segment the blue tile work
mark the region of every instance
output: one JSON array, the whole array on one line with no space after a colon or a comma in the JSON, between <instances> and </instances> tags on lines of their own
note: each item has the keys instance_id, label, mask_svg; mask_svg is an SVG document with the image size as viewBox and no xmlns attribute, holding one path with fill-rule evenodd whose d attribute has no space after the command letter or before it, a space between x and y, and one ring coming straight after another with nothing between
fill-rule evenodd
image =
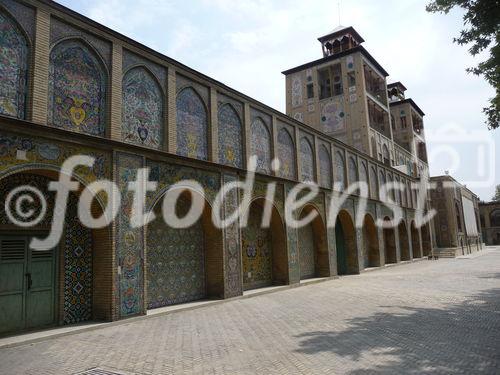
<instances>
[{"instance_id":1,"label":"blue tile work","mask_svg":"<svg viewBox=\"0 0 500 375\"><path fill-rule=\"evenodd\" d=\"M315 270L315 250L314 235L313 231L312 224L307 225L299 228L298 231L299 262L300 266L300 279L304 279L314 277L316 273Z\"/></svg>"},{"instance_id":2,"label":"blue tile work","mask_svg":"<svg viewBox=\"0 0 500 375\"><path fill-rule=\"evenodd\" d=\"M29 51L28 42L16 23L10 16L0 11L0 110L0 114L23 119L25 117L27 86L28 57Z\"/></svg>"},{"instance_id":3,"label":"blue tile work","mask_svg":"<svg viewBox=\"0 0 500 375\"><path fill-rule=\"evenodd\" d=\"M134 193L128 190L128 183L136 180L137 169L143 167L144 163L143 158L139 156L118 152L116 155L116 172L118 181L119 190L121 194L121 209L115 221L116 231L116 245L117 261L120 271L118 277L118 297L119 315L123 317L140 314L144 312L143 293L144 288L143 283L144 228L132 228L130 221L130 213L132 209Z\"/></svg>"},{"instance_id":4,"label":"blue tile work","mask_svg":"<svg viewBox=\"0 0 500 375\"><path fill-rule=\"evenodd\" d=\"M300 151L301 173L301 182L315 182L314 173L314 161L313 150L309 140L305 137L302 137L300 143Z\"/></svg>"},{"instance_id":5,"label":"blue tile work","mask_svg":"<svg viewBox=\"0 0 500 375\"><path fill-rule=\"evenodd\" d=\"M150 72L145 67L136 67L128 71L123 78L122 91L122 139L126 142L145 146L158 149L162 147L163 109L163 94L156 80Z\"/></svg>"},{"instance_id":6,"label":"blue tile work","mask_svg":"<svg viewBox=\"0 0 500 375\"><path fill-rule=\"evenodd\" d=\"M155 206L156 219L148 225L147 234L147 278L146 282L147 294L147 308L151 309L201 299L206 296L205 279L204 231L200 220L189 228L181 229L172 228L165 223L161 211L161 201ZM181 218L187 214L191 206L191 202L189 198L182 197L178 200L176 210Z\"/></svg>"},{"instance_id":7,"label":"blue tile work","mask_svg":"<svg viewBox=\"0 0 500 375\"><path fill-rule=\"evenodd\" d=\"M327 188L332 188L332 166L330 154L325 145L321 145L319 149L319 158L320 180L320 186Z\"/></svg>"},{"instance_id":8,"label":"blue tile work","mask_svg":"<svg viewBox=\"0 0 500 375\"><path fill-rule=\"evenodd\" d=\"M36 10L32 7L15 0L0 0L0 6L4 7L11 16L15 19L27 36L32 45L34 39L35 33L35 24Z\"/></svg>"},{"instance_id":9,"label":"blue tile work","mask_svg":"<svg viewBox=\"0 0 500 375\"><path fill-rule=\"evenodd\" d=\"M299 250L298 247L298 232L296 228L287 225L286 227L288 252L289 282L290 284L294 284L300 282ZM285 199L294 185L286 184L285 187ZM292 213L295 219L298 219L296 211L295 213ZM289 208L285 207L285 211Z\"/></svg>"},{"instance_id":10,"label":"blue tile work","mask_svg":"<svg viewBox=\"0 0 500 375\"><path fill-rule=\"evenodd\" d=\"M335 186L337 190L342 191L346 188L345 164L343 155L339 152L336 152L335 157Z\"/></svg>"},{"instance_id":11,"label":"blue tile work","mask_svg":"<svg viewBox=\"0 0 500 375\"><path fill-rule=\"evenodd\" d=\"M94 34L87 32L83 29L74 26L70 24L66 23L55 17L51 17L50 26L50 42L52 46L56 45L59 42L70 38L74 39L83 40L94 49L101 58L109 71L111 70L112 48L111 42L98 37Z\"/></svg>"},{"instance_id":12,"label":"blue tile work","mask_svg":"<svg viewBox=\"0 0 500 375\"><path fill-rule=\"evenodd\" d=\"M89 320L92 316L92 245L91 230L82 225L77 215L78 199L76 195L70 194L68 200L68 206L64 223L64 235L60 248L63 254L57 254L62 263L62 272L60 276L63 283L62 296L64 300L62 315L63 324L71 324ZM51 180L46 177L38 175L19 173L5 178L0 181L0 200L4 203L8 193L17 187L27 185L31 186L42 192L47 204L47 214L34 230L41 229L45 230L51 227L55 203L55 192L48 191L48 186ZM12 224L6 215L4 205L0 205L0 224L7 227ZM34 196L33 206L35 210L35 218L40 212L41 202ZM21 216L16 218L22 221ZM10 212L16 212L12 208Z\"/></svg>"},{"instance_id":13,"label":"blue tile work","mask_svg":"<svg viewBox=\"0 0 500 375\"><path fill-rule=\"evenodd\" d=\"M251 155L257 155L257 167L256 171L262 173L270 174L271 170L271 136L268 127L260 117L255 117L251 125Z\"/></svg>"},{"instance_id":14,"label":"blue tile work","mask_svg":"<svg viewBox=\"0 0 500 375\"><path fill-rule=\"evenodd\" d=\"M76 196L72 194L69 199L68 206L68 211L66 219L64 257L64 285L65 289L64 298L64 317L63 319L65 324L72 324L90 320L92 317L92 284L93 280L92 263L92 237L91 230L82 225L78 217L77 209L78 205L78 200Z\"/></svg>"},{"instance_id":15,"label":"blue tile work","mask_svg":"<svg viewBox=\"0 0 500 375\"><path fill-rule=\"evenodd\" d=\"M218 114L218 131L219 163L235 167L242 168L243 166L243 147L242 124L240 117L232 105L228 103L224 104L219 103Z\"/></svg>"},{"instance_id":16,"label":"blue tile work","mask_svg":"<svg viewBox=\"0 0 500 375\"><path fill-rule=\"evenodd\" d=\"M202 160L208 160L208 117L206 108L201 98L193 88L187 86L178 94L176 103L177 131L177 154Z\"/></svg>"},{"instance_id":17,"label":"blue tile work","mask_svg":"<svg viewBox=\"0 0 500 375\"><path fill-rule=\"evenodd\" d=\"M158 81L164 93L167 89L167 70L166 68L151 61L141 56L135 54L131 52L126 49L123 49L122 70L124 73L131 69L139 66L146 67L154 76Z\"/></svg>"},{"instance_id":18,"label":"blue tile work","mask_svg":"<svg viewBox=\"0 0 500 375\"><path fill-rule=\"evenodd\" d=\"M292 137L287 129L281 128L278 133L278 157L280 161L281 165L280 170L280 177L291 179L296 179L296 165L295 167L296 160L295 145Z\"/></svg>"},{"instance_id":19,"label":"blue tile work","mask_svg":"<svg viewBox=\"0 0 500 375\"><path fill-rule=\"evenodd\" d=\"M250 206L250 210L247 225L242 230L242 249L243 279L243 285L245 290L267 286L271 285L273 280L272 270L273 266L272 259L272 249L271 233L269 228L263 228L261 224L263 215L263 210L261 206L255 203Z\"/></svg>"},{"instance_id":20,"label":"blue tile work","mask_svg":"<svg viewBox=\"0 0 500 375\"><path fill-rule=\"evenodd\" d=\"M50 55L49 90L49 124L62 128L83 133L100 136L105 136L106 100L106 84L107 80L105 70L95 54L82 42L78 40L66 40L55 46Z\"/></svg>"},{"instance_id":21,"label":"blue tile work","mask_svg":"<svg viewBox=\"0 0 500 375\"><path fill-rule=\"evenodd\" d=\"M224 239L225 279L225 285L224 292L225 298L229 298L238 296L242 294L241 278L242 272L241 268L240 233L239 222L237 221L224 229ZM237 190L234 189L225 195L224 204L224 217L227 217L237 210L239 203ZM228 175L224 175L224 185L237 180L237 176Z\"/></svg>"}]
</instances>

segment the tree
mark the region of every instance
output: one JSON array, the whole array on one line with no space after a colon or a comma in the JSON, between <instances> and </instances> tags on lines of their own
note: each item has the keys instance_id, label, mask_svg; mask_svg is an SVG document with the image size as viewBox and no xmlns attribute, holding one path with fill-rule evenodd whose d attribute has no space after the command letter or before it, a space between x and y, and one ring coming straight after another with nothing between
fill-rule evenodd
<instances>
[{"instance_id":1,"label":"tree","mask_svg":"<svg viewBox=\"0 0 500 375\"><path fill-rule=\"evenodd\" d=\"M464 45L471 44L469 51L472 56L477 55L491 46L489 58L485 61L479 63L477 67L468 68L466 72L484 76L487 82L492 85L496 92L496 96L489 100L489 106L484 108L483 111L487 118L487 124L489 129L495 129L500 127L500 28L500 0L435 0L426 6L426 10L433 13L437 12L447 14L450 10L456 6L463 8L466 12L463 18L465 29L461 31L459 38L454 38L454 42L460 45Z\"/></svg>"},{"instance_id":2,"label":"tree","mask_svg":"<svg viewBox=\"0 0 500 375\"><path fill-rule=\"evenodd\" d=\"M494 197L493 196L492 201L500 201L500 185L497 185L496 187L496 191Z\"/></svg>"}]
</instances>

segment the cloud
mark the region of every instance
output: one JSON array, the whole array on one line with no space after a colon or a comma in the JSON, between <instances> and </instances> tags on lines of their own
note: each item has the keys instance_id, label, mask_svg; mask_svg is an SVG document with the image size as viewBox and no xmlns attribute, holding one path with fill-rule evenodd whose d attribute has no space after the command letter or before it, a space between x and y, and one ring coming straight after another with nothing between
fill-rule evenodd
<instances>
[{"instance_id":1,"label":"cloud","mask_svg":"<svg viewBox=\"0 0 500 375\"><path fill-rule=\"evenodd\" d=\"M119 0L79 2L62 0L69 6L108 26L164 53L236 89L281 111L285 111L285 83L281 71L322 57L320 45L316 39L338 25L338 1L326 0L305 1L295 0L284 1L262 0L202 0L186 2L163 0ZM478 60L468 56L467 48L453 44L452 39L459 34L462 24L461 11L453 11L446 15L430 14L425 11L425 4L420 0L384 0L384 7L372 0L341 1L341 24L354 26L366 40L364 46L391 75L388 79L401 81L409 88L408 93L427 114L424 121L427 129L438 129L445 123L456 123L471 131L483 127L484 117L480 111L494 91L483 79L465 73L465 67L476 65ZM446 166L438 162L430 165L432 174L442 174ZM493 193L493 188L477 190L485 200ZM500 142L498 133L491 133L498 147ZM498 152L496 161L500 163Z\"/></svg>"}]
</instances>

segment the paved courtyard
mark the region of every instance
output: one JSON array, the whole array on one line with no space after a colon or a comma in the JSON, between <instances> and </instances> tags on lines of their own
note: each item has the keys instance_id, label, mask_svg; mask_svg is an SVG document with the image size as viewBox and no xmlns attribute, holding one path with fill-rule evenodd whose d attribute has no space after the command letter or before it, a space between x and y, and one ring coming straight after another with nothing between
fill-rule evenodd
<instances>
[{"instance_id":1,"label":"paved courtyard","mask_svg":"<svg viewBox=\"0 0 500 375\"><path fill-rule=\"evenodd\" d=\"M441 374L498 374L500 370L500 248L471 259L444 259L437 261L421 261L279 292L110 327L18 347L0 350L0 374L72 374L97 367L123 374L189 374L193 373L224 374Z\"/></svg>"}]
</instances>

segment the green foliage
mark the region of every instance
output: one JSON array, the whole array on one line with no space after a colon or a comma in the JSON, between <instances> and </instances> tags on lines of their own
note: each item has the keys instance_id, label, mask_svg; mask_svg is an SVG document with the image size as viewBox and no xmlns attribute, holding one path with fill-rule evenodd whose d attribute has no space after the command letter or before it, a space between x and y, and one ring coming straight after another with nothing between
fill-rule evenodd
<instances>
[{"instance_id":1,"label":"green foliage","mask_svg":"<svg viewBox=\"0 0 500 375\"><path fill-rule=\"evenodd\" d=\"M496 187L496 191L494 197L491 199L494 201L500 201L500 185L497 185Z\"/></svg>"},{"instance_id":2,"label":"green foliage","mask_svg":"<svg viewBox=\"0 0 500 375\"><path fill-rule=\"evenodd\" d=\"M463 19L465 29L461 31L460 36L453 41L460 45L471 45L469 51L473 57L487 49L490 48L490 55L487 60L479 63L477 67L467 69L468 72L477 75L481 75L492 85L496 92L496 96L490 99L489 106L482 110L486 114L488 129L495 129L500 127L500 18L500 0L433 0L426 8L428 12L438 12L447 14L450 10L456 6L463 8L465 12Z\"/></svg>"}]
</instances>

